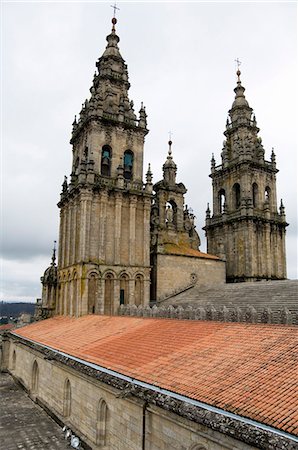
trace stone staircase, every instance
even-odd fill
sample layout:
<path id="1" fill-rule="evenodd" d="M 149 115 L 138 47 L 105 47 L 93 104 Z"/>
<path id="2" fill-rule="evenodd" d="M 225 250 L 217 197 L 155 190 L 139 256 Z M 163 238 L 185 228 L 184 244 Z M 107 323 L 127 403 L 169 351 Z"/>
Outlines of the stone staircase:
<path id="1" fill-rule="evenodd" d="M 244 308 L 249 305 L 254 307 L 258 311 L 264 310 L 264 308 L 269 308 L 274 312 L 286 308 L 290 311 L 294 312 L 298 312 L 298 280 L 285 280 L 281 281 L 267 281 L 226 284 L 220 286 L 208 287 L 203 287 L 195 286 L 187 291 L 167 299 L 162 302 L 164 306 L 168 305 L 181 306 L 185 307 L 190 305 L 194 307 L 197 306 L 206 306 L 211 304 L 217 307 L 222 306 L 230 307 L 233 306 Z"/>

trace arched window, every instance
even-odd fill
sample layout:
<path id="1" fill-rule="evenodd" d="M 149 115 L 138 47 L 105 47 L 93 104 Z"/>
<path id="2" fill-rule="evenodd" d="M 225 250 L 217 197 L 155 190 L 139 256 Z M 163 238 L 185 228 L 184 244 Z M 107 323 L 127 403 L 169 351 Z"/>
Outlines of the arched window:
<path id="1" fill-rule="evenodd" d="M 84 158 L 87 159 L 88 157 L 88 146 L 86 146 L 84 152 Z"/>
<path id="2" fill-rule="evenodd" d="M 127 274 L 122 274 L 120 278 L 120 305 L 124 305 L 128 304 L 129 285 L 128 276 Z"/>
<path id="3" fill-rule="evenodd" d="M 106 403 L 105 400 L 101 399 L 98 404 L 97 415 L 96 439 L 96 444 L 99 446 L 104 446 L 107 444 L 108 418 L 108 408 Z"/>
<path id="4" fill-rule="evenodd" d="M 106 145 L 105 144 L 102 148 L 101 165 L 101 175 L 106 176 L 110 176 L 111 174 L 111 166 L 112 150 L 110 146 Z"/>
<path id="5" fill-rule="evenodd" d="M 253 207 L 257 207 L 258 205 L 258 187 L 257 183 L 253 183 L 252 187 L 253 201 Z"/>
<path id="6" fill-rule="evenodd" d="M 32 391 L 33 393 L 37 393 L 38 392 L 39 378 L 39 369 L 36 359 L 33 364 L 32 371 Z"/>
<path id="7" fill-rule="evenodd" d="M 12 370 L 15 370 L 16 366 L 16 352 L 14 349 L 12 356 Z"/>
<path id="8" fill-rule="evenodd" d="M 111 315 L 113 314 L 114 288 L 114 278 L 113 274 L 109 273 L 105 275 L 105 285 L 104 306 L 104 314 Z"/>
<path id="9" fill-rule="evenodd" d="M 270 187 L 266 186 L 264 195 L 265 197 L 265 201 L 269 203 L 270 201 L 271 193 L 271 191 Z"/>
<path id="10" fill-rule="evenodd" d="M 133 169 L 134 155 L 132 151 L 131 150 L 127 150 L 124 154 L 124 178 L 128 180 L 131 180 L 133 176 Z"/>
<path id="11" fill-rule="evenodd" d="M 97 295 L 97 274 L 93 273 L 92 273 L 89 278 L 88 283 L 88 313 L 90 314 L 94 314 L 95 312 L 95 307 Z"/>
<path id="12" fill-rule="evenodd" d="M 64 384 L 63 403 L 63 414 L 65 417 L 69 417 L 71 414 L 71 385 L 69 379 L 66 379 Z"/>
<path id="13" fill-rule="evenodd" d="M 224 210 L 225 202 L 225 191 L 224 189 L 220 189 L 220 191 L 218 193 L 218 209 L 220 214 L 223 214 Z"/>
<path id="14" fill-rule="evenodd" d="M 233 195 L 234 207 L 235 209 L 239 209 L 240 205 L 241 198 L 240 189 L 240 185 L 237 183 L 235 183 L 233 187 Z"/>
<path id="15" fill-rule="evenodd" d="M 135 281 L 135 305 L 138 306 L 143 304 L 144 290 L 144 280 L 143 276 L 139 274 L 139 275 L 136 276 Z"/>

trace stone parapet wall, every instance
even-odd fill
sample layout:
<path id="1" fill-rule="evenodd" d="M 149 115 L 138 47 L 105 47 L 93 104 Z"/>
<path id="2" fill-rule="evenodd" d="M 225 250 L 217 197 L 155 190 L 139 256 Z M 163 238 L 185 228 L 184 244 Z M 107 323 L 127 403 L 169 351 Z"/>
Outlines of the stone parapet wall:
<path id="1" fill-rule="evenodd" d="M 257 311 L 253 306 L 249 305 L 245 307 L 229 306 L 217 306 L 210 304 L 206 306 L 193 307 L 189 305 L 185 307 L 181 306 L 176 307 L 171 305 L 167 306 L 161 306 L 153 305 L 152 307 L 148 306 L 121 305 L 118 312 L 119 315 L 126 315 L 144 317 L 152 317 L 195 320 L 209 320 L 227 322 L 265 323 L 298 325 L 298 316 L 296 312 L 290 311 L 285 307 L 278 311 L 273 311 L 269 308 Z"/>

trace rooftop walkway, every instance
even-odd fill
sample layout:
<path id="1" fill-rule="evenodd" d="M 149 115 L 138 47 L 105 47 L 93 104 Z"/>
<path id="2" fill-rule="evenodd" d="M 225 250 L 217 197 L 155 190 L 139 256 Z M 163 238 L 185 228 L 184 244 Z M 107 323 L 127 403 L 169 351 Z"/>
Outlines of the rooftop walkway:
<path id="1" fill-rule="evenodd" d="M 16 384 L 11 376 L 6 373 L 0 373 L 0 391 L 1 395 L 0 412 L 1 419 L 0 424 L 0 446 L 3 450 L 42 449 L 57 450 L 70 449 L 68 443 L 64 440 L 64 436 L 60 427 L 37 405 L 32 401 L 22 389 Z"/>

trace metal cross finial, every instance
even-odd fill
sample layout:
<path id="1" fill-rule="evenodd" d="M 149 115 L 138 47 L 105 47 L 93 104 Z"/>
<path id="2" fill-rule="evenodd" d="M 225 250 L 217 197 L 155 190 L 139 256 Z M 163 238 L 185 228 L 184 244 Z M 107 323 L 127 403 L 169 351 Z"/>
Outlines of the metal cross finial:
<path id="1" fill-rule="evenodd" d="M 240 66 L 241 64 L 241 62 L 238 57 L 237 59 L 236 57 L 235 61 L 237 65 L 238 70 Z"/>
<path id="2" fill-rule="evenodd" d="M 116 6 L 116 2 L 115 1 L 114 5 L 110 5 L 114 10 L 114 16 L 113 16 L 115 19 L 116 15 L 116 10 L 120 10 L 121 9 Z"/>

